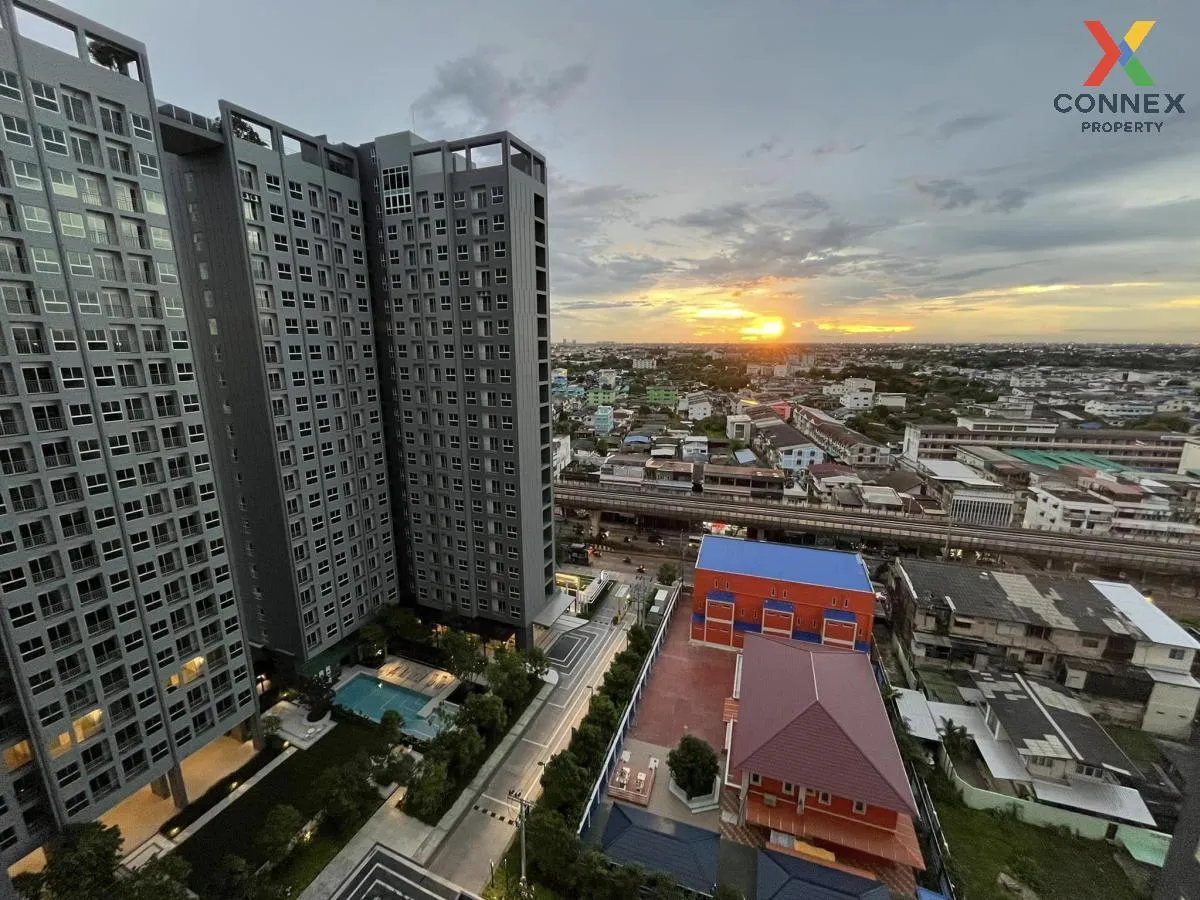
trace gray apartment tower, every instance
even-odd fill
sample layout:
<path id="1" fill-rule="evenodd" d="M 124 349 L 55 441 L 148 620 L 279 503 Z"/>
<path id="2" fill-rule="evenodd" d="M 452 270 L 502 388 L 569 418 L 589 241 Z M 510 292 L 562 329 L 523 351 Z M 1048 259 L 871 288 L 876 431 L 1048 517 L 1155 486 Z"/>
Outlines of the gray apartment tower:
<path id="1" fill-rule="evenodd" d="M 176 254 L 177 244 L 194 240 L 190 231 L 177 236 L 168 219 L 154 101 L 144 46 L 43 0 L 0 1 L 0 296 L 0 777 L 0 864 L 9 865 L 65 823 L 92 820 L 141 789 L 185 803 L 186 759 L 197 750 L 254 718 L 255 697 L 216 484 L 195 351 Z"/>
<path id="2" fill-rule="evenodd" d="M 201 364 L 200 369 L 219 450 L 222 494 L 237 540 L 231 549 L 247 631 L 253 644 L 284 654 L 298 671 L 353 651 L 342 643 L 385 602 L 398 601 L 398 583 L 362 201 L 355 148 L 336 146 L 222 101 L 217 120 L 165 106 L 159 116 L 175 233 L 180 236 L 182 275 Z"/>
<path id="3" fill-rule="evenodd" d="M 383 396 L 398 530 L 417 604 L 470 619 L 492 620 L 527 644 L 535 621 L 555 591 L 552 499 L 545 160 L 507 132 L 450 142 L 430 142 L 404 132 L 380 137 L 360 149 L 383 384 Z"/>

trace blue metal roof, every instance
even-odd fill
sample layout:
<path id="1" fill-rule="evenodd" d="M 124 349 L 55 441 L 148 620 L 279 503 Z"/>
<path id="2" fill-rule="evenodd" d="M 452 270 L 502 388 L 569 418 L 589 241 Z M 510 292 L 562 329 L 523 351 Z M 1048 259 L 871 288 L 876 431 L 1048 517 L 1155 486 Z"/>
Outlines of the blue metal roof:
<path id="1" fill-rule="evenodd" d="M 606 857 L 621 865 L 638 864 L 650 870 L 669 874 L 690 890 L 710 896 L 716 886 L 720 838 L 717 833 L 662 817 L 634 807 L 614 803 L 601 840 L 601 848 Z"/>
<path id="2" fill-rule="evenodd" d="M 767 850 L 759 850 L 757 856 L 757 900 L 887 900 L 891 896 L 887 888 L 878 881 L 851 874 L 794 856 Z"/>
<path id="3" fill-rule="evenodd" d="M 706 534 L 701 543 L 695 568 L 845 590 L 852 590 L 875 593 L 861 557 L 854 553 L 756 541 Z"/>

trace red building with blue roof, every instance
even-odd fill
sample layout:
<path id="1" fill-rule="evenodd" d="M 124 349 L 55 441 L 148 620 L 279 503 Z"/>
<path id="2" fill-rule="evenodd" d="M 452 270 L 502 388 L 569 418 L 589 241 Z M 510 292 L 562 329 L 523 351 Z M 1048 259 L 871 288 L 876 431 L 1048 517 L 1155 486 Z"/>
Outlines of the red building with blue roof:
<path id="1" fill-rule="evenodd" d="M 875 592 L 862 556 L 852 553 L 710 535 L 703 537 L 695 569 L 691 637 L 693 641 L 722 647 L 741 648 L 746 634 L 763 634 L 858 651 L 869 651 L 875 605 Z"/>

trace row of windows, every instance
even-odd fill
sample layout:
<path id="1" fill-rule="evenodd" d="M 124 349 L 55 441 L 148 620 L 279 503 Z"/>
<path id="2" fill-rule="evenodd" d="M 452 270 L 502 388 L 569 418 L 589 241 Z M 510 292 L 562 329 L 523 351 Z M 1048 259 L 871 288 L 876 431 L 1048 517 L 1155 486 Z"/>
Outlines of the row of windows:
<path id="1" fill-rule="evenodd" d="M 460 244 L 456 247 L 456 259 L 460 262 L 471 262 L 486 263 L 493 257 L 499 259 L 507 257 L 507 241 L 497 241 L 490 244 L 484 242 L 475 244 L 472 253 L 472 245 Z M 421 248 L 420 257 L 424 266 L 432 266 L 435 261 L 442 262 L 449 260 L 449 249 L 447 244 L 440 244 L 435 247 L 427 246 Z M 388 252 L 387 263 L 392 266 L 405 265 L 410 268 L 418 267 L 418 250 L 409 248 L 406 252 L 402 264 L 401 249 L 393 248 Z"/>
<path id="2" fill-rule="evenodd" d="M 495 285 L 506 285 L 509 278 L 508 269 L 503 267 L 492 269 L 478 268 L 473 272 L 468 269 L 459 269 L 456 282 L 459 287 L 489 288 Z M 418 273 L 405 273 L 393 272 L 390 277 L 390 285 L 393 290 L 422 290 Z M 439 287 L 450 287 L 452 283 L 450 271 L 443 270 L 436 273 L 426 271 L 424 281 L 424 289 L 433 290 Z M 289 265 L 289 275 L 279 277 L 291 278 Z"/>
<path id="3" fill-rule="evenodd" d="M 410 191 L 409 166 L 403 165 L 382 170 L 380 178 L 374 179 L 373 186 L 376 193 L 382 192 L 385 214 L 412 213 L 412 204 Z M 419 192 L 417 196 L 417 205 L 420 215 L 428 214 L 431 210 L 446 209 L 445 192 Z M 474 209 L 487 208 L 489 201 L 489 190 L 483 186 L 471 190 Z M 490 201 L 492 205 L 504 204 L 505 190 L 502 184 L 490 187 Z M 453 209 L 467 209 L 468 191 L 455 191 L 452 195 Z"/>
<path id="4" fill-rule="evenodd" d="M 335 214 L 341 214 L 341 194 L 330 190 L 327 195 L 321 185 L 309 183 L 307 195 L 309 204 L 313 208 L 325 208 L 323 201 L 327 197 L 328 211 Z M 239 162 L 237 167 L 239 184 L 242 188 L 253 191 L 258 189 L 258 171 L 256 167 L 247 163 Z M 266 190 L 273 193 L 282 193 L 282 177 L 272 173 L 264 173 L 264 182 Z M 300 201 L 305 200 L 304 185 L 300 182 L 288 179 L 287 186 L 290 199 Z M 348 199 L 346 202 L 348 215 L 357 216 L 361 213 L 358 200 Z"/>
<path id="5" fill-rule="evenodd" d="M 292 209 L 290 219 L 293 228 L 308 230 L 320 238 L 326 233 L 325 220 L 319 215 L 306 213 L 302 210 Z M 244 220 L 251 222 L 263 222 L 262 203 L 260 196 L 245 190 L 241 195 Z M 286 224 L 289 220 L 285 206 L 281 204 L 268 203 L 268 216 L 270 221 L 279 224 Z M 334 218 L 329 225 L 329 234 L 335 240 L 344 240 L 341 222 Z M 362 241 L 361 227 L 352 223 L 349 227 L 350 238 L 355 241 Z M 189 203 L 189 212 L 194 222 L 199 218 L 199 204 Z"/>
<path id="6" fill-rule="evenodd" d="M 67 250 L 65 254 L 67 268 L 74 277 L 97 278 L 108 281 L 148 284 L 178 284 L 178 274 L 174 262 L 153 261 L 147 258 L 127 256 L 123 267 L 119 255 L 97 251 L 94 255 L 86 252 Z M 0 240 L 0 272 L 27 273 L 30 269 L 25 257 L 25 248 L 18 242 Z M 34 272 L 45 274 L 63 274 L 62 258 L 57 250 L 44 247 L 29 247 L 28 252 Z"/>
<path id="7" fill-rule="evenodd" d="M 95 126 L 91 97 L 85 92 L 66 86 L 60 88 L 31 79 L 30 83 L 31 95 L 34 105 L 40 109 L 65 116 L 70 121 L 78 125 Z M 104 131 L 117 136 L 126 137 L 130 135 L 154 143 L 154 132 L 152 122 L 148 117 L 126 110 L 121 106 L 111 102 L 99 101 L 99 122 Z M 0 70 L 0 97 L 20 102 L 23 98 L 20 80 L 16 73 L 6 70 Z"/>

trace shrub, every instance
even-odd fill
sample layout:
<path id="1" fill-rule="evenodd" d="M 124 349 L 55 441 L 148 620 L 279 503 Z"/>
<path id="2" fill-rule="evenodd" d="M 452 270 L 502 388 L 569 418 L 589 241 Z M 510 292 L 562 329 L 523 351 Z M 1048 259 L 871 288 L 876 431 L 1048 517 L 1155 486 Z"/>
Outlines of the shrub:
<path id="1" fill-rule="evenodd" d="M 719 760 L 715 751 L 708 743 L 691 734 L 684 736 L 680 741 L 678 747 L 668 754 L 668 767 L 674 780 L 685 792 L 689 799 L 710 793 L 720 770 Z"/>

